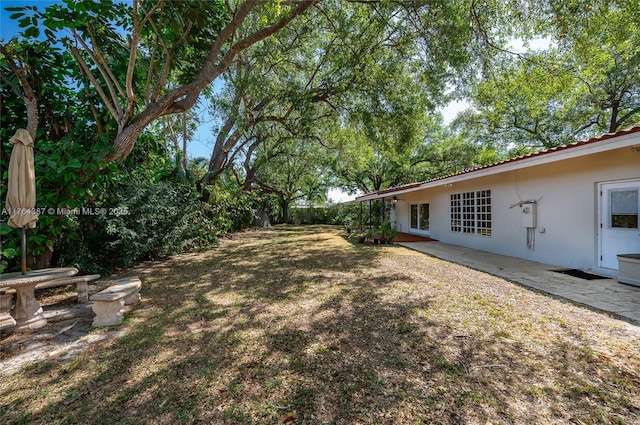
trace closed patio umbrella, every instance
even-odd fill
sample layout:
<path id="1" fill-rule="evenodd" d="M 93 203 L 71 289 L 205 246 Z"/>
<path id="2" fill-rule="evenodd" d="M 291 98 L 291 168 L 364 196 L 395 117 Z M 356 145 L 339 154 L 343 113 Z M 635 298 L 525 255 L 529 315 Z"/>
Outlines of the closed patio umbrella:
<path id="1" fill-rule="evenodd" d="M 26 129 L 18 129 L 13 137 L 9 141 L 14 144 L 10 159 L 8 173 L 8 187 L 5 206 L 10 216 L 8 221 L 9 227 L 22 229 L 21 242 L 22 264 L 22 274 L 26 274 L 26 228 L 35 228 L 38 217 L 34 211 L 36 200 L 35 177 L 33 145 L 33 139 Z"/>

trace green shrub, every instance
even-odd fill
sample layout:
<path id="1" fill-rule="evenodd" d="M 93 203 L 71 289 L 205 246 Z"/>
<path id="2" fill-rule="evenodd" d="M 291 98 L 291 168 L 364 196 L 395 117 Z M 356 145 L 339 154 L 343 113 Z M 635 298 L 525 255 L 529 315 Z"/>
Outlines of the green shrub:
<path id="1" fill-rule="evenodd" d="M 77 217 L 77 232 L 80 236 L 79 240 L 57 246 L 58 255 L 65 258 L 58 261 L 67 264 L 72 263 L 85 270 L 131 266 L 135 261 L 150 259 L 166 255 L 178 253 L 212 244 L 216 241 L 216 231 L 213 223 L 203 210 L 199 195 L 193 186 L 187 182 L 165 182 L 132 181 L 120 186 L 119 191 L 93 209 L 101 214 Z"/>
<path id="2" fill-rule="evenodd" d="M 339 212 L 338 207 L 334 206 L 327 207 L 321 206 L 315 206 L 313 207 L 291 207 L 289 211 L 289 218 L 288 223 L 291 224 L 302 225 L 325 224 L 341 224 L 339 217 Z"/>
<path id="3" fill-rule="evenodd" d="M 219 236 L 249 227 L 253 224 L 255 217 L 254 202 L 250 194 L 240 191 L 218 191 L 214 199 L 204 204 L 205 213 L 210 220 L 216 234 Z"/>

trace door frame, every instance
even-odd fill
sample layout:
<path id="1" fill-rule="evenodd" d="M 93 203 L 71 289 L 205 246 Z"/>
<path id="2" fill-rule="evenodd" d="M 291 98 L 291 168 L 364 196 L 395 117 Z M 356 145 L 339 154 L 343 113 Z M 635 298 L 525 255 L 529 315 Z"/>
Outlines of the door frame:
<path id="1" fill-rule="evenodd" d="M 601 182 L 597 184 L 597 192 L 598 204 L 597 208 L 598 214 L 598 219 L 596 224 L 597 242 L 598 249 L 597 256 L 597 264 L 599 268 L 611 270 L 618 270 L 603 265 L 604 251 L 603 243 L 605 227 L 608 225 L 609 211 L 609 198 L 605 196 L 605 192 L 608 186 L 621 185 L 621 186 L 634 184 L 638 187 L 640 187 L 640 179 L 626 179 L 624 180 L 620 180 Z M 635 232 L 639 231 L 637 228 Z"/>
<path id="2" fill-rule="evenodd" d="M 431 201 L 426 200 L 424 201 L 413 201 L 408 203 L 408 231 L 415 234 L 425 235 L 429 236 L 431 233 Z M 424 230 L 419 228 L 420 218 L 420 205 L 424 204 L 429 205 L 429 230 Z M 418 209 L 418 228 L 411 227 L 411 206 L 416 205 Z"/>

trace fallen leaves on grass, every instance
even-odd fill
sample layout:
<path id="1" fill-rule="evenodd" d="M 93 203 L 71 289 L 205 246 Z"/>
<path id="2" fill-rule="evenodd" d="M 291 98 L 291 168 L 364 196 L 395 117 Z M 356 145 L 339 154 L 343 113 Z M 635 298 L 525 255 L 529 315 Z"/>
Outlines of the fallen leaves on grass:
<path id="1" fill-rule="evenodd" d="M 91 344 L 79 363 L 59 362 L 38 363 L 3 377 L 0 389 L 0 423 L 81 423 L 342 424 L 490 424 L 551 423 L 624 424 L 640 423 L 640 363 L 638 327 L 527 290 L 490 275 L 436 259 L 396 246 L 366 246 L 349 242 L 334 227 L 279 227 L 240 233 L 214 250 L 179 257 L 145 267 L 140 313 L 127 315 L 124 336 Z"/>

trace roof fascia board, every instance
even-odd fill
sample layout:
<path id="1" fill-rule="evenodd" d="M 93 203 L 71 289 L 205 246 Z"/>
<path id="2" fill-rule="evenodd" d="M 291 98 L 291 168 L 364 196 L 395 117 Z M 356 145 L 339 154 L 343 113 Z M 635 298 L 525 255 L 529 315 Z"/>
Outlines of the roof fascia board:
<path id="1" fill-rule="evenodd" d="M 357 202 L 380 199 L 385 198 L 391 198 L 398 195 L 412 192 L 424 189 L 427 183 L 423 184 L 415 187 L 394 191 L 387 193 L 377 194 L 379 193 L 374 193 L 370 195 L 363 195 L 362 197 L 356 198 Z"/>

